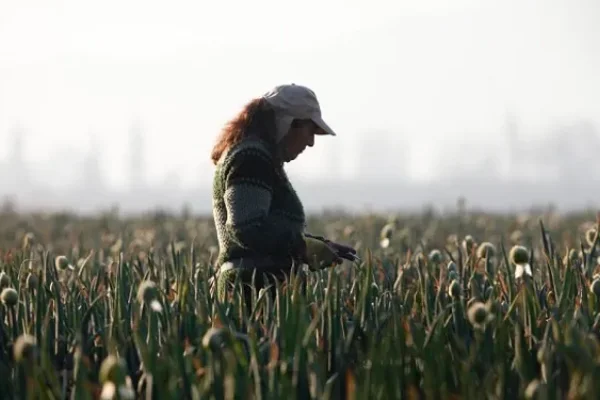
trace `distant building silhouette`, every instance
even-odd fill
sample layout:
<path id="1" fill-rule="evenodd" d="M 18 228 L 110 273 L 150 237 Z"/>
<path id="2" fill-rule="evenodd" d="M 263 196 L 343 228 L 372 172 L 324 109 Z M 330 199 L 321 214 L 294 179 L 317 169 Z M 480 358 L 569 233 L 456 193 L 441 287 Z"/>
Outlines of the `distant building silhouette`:
<path id="1" fill-rule="evenodd" d="M 106 188 L 104 178 L 101 168 L 100 153 L 101 146 L 98 145 L 98 141 L 96 135 L 92 133 L 90 141 L 90 146 L 87 153 L 84 158 L 82 169 L 82 180 L 81 185 L 86 191 L 94 193 L 100 193 L 107 189 Z"/>
<path id="2" fill-rule="evenodd" d="M 517 176 L 519 172 L 517 166 L 519 160 L 523 155 L 519 148 L 518 143 L 518 129 L 516 117 L 514 114 L 510 114 L 507 118 L 506 135 L 508 146 L 507 174 L 510 180 Z"/>
<path id="3" fill-rule="evenodd" d="M 138 189 L 145 186 L 144 165 L 144 154 L 145 150 L 141 121 L 135 121 L 130 128 L 129 135 L 129 153 L 128 157 L 129 173 L 129 184 L 132 189 Z"/>
<path id="4" fill-rule="evenodd" d="M 27 163 L 24 154 L 26 135 L 25 129 L 20 125 L 16 125 L 10 132 L 9 137 L 10 143 L 8 147 L 9 151 L 6 168 L 4 174 L 4 185 L 11 193 L 15 193 L 20 187 L 25 187 L 31 183 L 31 178 Z"/>
<path id="5" fill-rule="evenodd" d="M 518 179 L 523 180 L 532 179 L 550 181 L 575 180 L 582 179 L 594 164 L 600 151 L 600 135 L 594 125 L 586 121 L 582 121 L 570 124 L 559 125 L 553 128 L 540 140 L 529 139 L 525 140 L 519 138 L 516 120 L 512 115 L 508 121 L 506 136 L 508 144 L 508 166 L 510 179 Z"/>
<path id="6" fill-rule="evenodd" d="M 407 176 L 409 154 L 409 150 L 406 143 L 396 137 L 381 131 L 372 131 L 362 136 L 359 140 L 359 144 L 358 155 L 356 159 L 357 168 L 356 179 L 360 181 L 376 181 L 405 180 Z"/>
<path id="7" fill-rule="evenodd" d="M 585 180 L 589 179 L 589 174 L 594 173 L 600 151 L 600 134 L 591 123 L 584 121 L 571 124 L 559 126 L 550 131 L 549 140 L 552 153 L 548 156 L 558 168 L 559 179 L 578 180 Z"/>
<path id="8" fill-rule="evenodd" d="M 600 151 L 600 134 L 595 126 L 585 120 L 557 126 L 541 138 L 520 135 L 515 116 L 508 116 L 504 146 L 483 141 L 454 144 L 459 150 L 444 149 L 441 159 L 442 172 L 434 180 L 420 183 L 407 179 L 409 151 L 402 135 L 374 131 L 363 134 L 357 143 L 357 152 L 347 152 L 332 141 L 328 143 L 321 166 L 329 169 L 324 179 L 300 180 L 299 185 L 307 210 L 334 205 L 351 209 L 366 204 L 376 207 L 420 207 L 429 202 L 454 205 L 461 195 L 471 204 L 480 204 L 488 208 L 501 208 L 553 202 L 571 207 L 595 203 L 599 197 L 594 191 L 600 180 L 594 173 L 595 161 Z M 103 175 L 101 150 L 96 137 L 92 138 L 88 151 L 83 154 L 68 148 L 54 148 L 47 165 L 35 165 L 39 175 L 33 174 L 25 156 L 26 131 L 20 126 L 9 131 L 7 146 L 9 153 L 5 160 L 0 160 L 0 196 L 4 199 L 14 199 L 17 209 L 46 208 L 56 209 L 69 208 L 85 212 L 118 205 L 125 212 L 160 207 L 177 210 L 186 203 L 203 212 L 210 212 L 212 165 L 207 157 L 195 161 L 200 171 L 194 188 L 186 188 L 180 183 L 185 166 L 171 169 L 163 182 L 152 185 L 146 183 L 144 155 L 146 151 L 141 123 L 137 121 L 131 125 L 128 133 L 127 160 L 123 172 L 128 181 L 124 189 L 109 188 Z M 351 182 L 336 179 L 342 162 L 352 162 L 356 172 Z M 506 163 L 506 180 L 499 172 L 499 159 Z M 510 206 L 503 198 L 512 193 Z M 418 157 L 432 158 L 432 154 L 422 154 Z"/>

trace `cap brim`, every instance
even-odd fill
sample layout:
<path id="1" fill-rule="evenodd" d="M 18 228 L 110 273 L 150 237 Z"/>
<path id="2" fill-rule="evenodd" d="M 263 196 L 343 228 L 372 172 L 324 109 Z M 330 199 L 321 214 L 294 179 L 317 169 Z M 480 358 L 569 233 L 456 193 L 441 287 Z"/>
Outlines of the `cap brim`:
<path id="1" fill-rule="evenodd" d="M 323 131 L 322 134 L 325 135 L 337 136 L 336 134 L 330 126 L 319 116 L 320 117 L 315 117 L 311 118 L 316 125 Z"/>

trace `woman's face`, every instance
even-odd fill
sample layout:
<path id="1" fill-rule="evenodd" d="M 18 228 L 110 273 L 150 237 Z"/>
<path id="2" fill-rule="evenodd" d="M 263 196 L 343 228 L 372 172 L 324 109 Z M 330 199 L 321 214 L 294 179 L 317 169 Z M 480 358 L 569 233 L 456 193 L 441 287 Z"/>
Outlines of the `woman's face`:
<path id="1" fill-rule="evenodd" d="M 320 128 L 311 120 L 304 120 L 300 121 L 295 121 L 290 128 L 288 133 L 281 142 L 281 149 L 283 158 L 285 162 L 292 161 L 308 147 L 312 147 L 314 144 L 314 136 L 320 133 Z"/>

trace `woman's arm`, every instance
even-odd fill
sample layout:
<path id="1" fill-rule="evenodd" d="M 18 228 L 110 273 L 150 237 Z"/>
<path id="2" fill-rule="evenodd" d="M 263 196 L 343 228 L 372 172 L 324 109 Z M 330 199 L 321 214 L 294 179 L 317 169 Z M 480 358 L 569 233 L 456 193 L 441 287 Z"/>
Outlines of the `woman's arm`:
<path id="1" fill-rule="evenodd" d="M 269 154 L 257 148 L 247 147 L 236 151 L 224 167 L 225 197 L 225 204 L 228 216 L 226 226 L 230 237 L 238 246 L 266 255 L 290 255 L 301 258 L 305 252 L 305 245 L 302 233 L 289 226 L 279 219 L 271 218 L 269 213 L 272 197 L 273 186 L 276 177 L 274 161 Z"/>

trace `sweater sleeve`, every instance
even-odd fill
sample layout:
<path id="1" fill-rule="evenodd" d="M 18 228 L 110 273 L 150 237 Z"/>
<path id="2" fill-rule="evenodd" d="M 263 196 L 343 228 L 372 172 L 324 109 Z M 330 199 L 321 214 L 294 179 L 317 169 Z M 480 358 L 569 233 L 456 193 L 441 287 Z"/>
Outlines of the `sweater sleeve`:
<path id="1" fill-rule="evenodd" d="M 295 230 L 280 221 L 269 213 L 272 197 L 273 185 L 276 177 L 274 164 L 272 158 L 263 151 L 253 148 L 247 148 L 238 151 L 232 158 L 224 171 L 225 195 L 225 205 L 227 213 L 226 229 L 231 239 L 241 247 L 264 255 L 292 255 L 296 256 L 303 253 L 305 246 L 302 233 Z"/>

